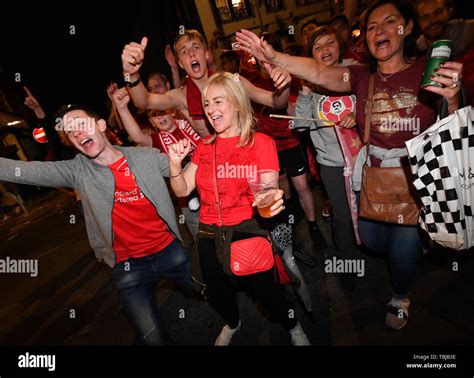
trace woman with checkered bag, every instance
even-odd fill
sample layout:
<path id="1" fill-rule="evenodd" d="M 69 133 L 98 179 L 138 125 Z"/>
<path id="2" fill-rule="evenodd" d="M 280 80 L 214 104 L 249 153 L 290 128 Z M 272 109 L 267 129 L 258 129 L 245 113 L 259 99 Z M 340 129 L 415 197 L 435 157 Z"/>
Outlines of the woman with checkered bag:
<path id="1" fill-rule="evenodd" d="M 437 84 L 421 88 L 420 84 L 428 57 L 416 58 L 415 43 L 417 35 L 416 14 L 411 4 L 400 0 L 382 0 L 376 2 L 367 11 L 363 30 L 369 54 L 369 66 L 358 65 L 346 67 L 325 66 L 311 59 L 289 56 L 275 52 L 270 46 L 249 31 L 237 32 L 237 39 L 242 49 L 254 55 L 262 61 L 285 68 L 291 74 L 335 92 L 356 94 L 357 100 L 357 122 L 359 133 L 363 136 L 367 110 L 372 113 L 368 120 L 370 148 L 368 160 L 363 154 L 355 168 L 353 178 L 353 188 L 360 190 L 361 171 L 365 161 L 373 167 L 403 167 L 407 154 L 405 142 L 431 126 L 436 121 L 439 99 L 444 98 L 450 114 L 458 108 L 460 95 L 460 81 L 462 77 L 462 64 L 448 61 L 430 77 Z M 422 247 L 420 229 L 415 225 L 398 224 L 359 218 L 359 233 L 366 248 L 387 254 L 390 267 L 391 299 L 387 306 L 386 323 L 390 328 L 399 329 L 407 324 L 410 300 Z M 369 96 L 370 82 L 372 82 L 373 96 Z M 366 106 L 369 97 L 373 100 Z"/>

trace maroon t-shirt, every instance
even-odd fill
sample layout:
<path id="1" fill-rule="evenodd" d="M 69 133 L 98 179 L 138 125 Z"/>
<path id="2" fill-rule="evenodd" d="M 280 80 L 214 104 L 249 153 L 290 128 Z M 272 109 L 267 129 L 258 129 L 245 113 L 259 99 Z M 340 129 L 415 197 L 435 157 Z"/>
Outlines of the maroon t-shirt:
<path id="1" fill-rule="evenodd" d="M 287 115 L 286 109 L 276 109 L 268 107 L 258 103 L 252 102 L 252 106 L 258 121 L 257 130 L 260 132 L 268 135 L 275 141 L 278 152 L 283 151 L 298 146 L 300 143 L 297 132 L 291 128 L 290 122 L 286 119 L 271 118 L 269 114 Z M 270 91 L 274 91 L 275 89 L 272 79 L 268 78 L 265 78 L 258 73 L 257 75 L 249 79 L 255 86 Z M 299 80 L 294 79 L 292 82 L 290 89 L 290 94 L 297 98 L 299 90 Z"/>
<path id="2" fill-rule="evenodd" d="M 388 149 L 405 147 L 404 142 L 416 136 L 436 122 L 437 108 L 436 100 L 440 97 L 419 87 L 423 74 L 427 58 L 423 57 L 418 59 L 406 69 L 397 73 L 383 81 L 378 73 L 375 73 L 373 103 L 371 119 L 371 144 Z M 356 115 L 359 132 L 363 137 L 365 125 L 365 106 L 368 95 L 369 73 L 368 66 L 362 65 L 353 65 L 348 67 L 350 71 L 351 90 L 357 97 Z"/>

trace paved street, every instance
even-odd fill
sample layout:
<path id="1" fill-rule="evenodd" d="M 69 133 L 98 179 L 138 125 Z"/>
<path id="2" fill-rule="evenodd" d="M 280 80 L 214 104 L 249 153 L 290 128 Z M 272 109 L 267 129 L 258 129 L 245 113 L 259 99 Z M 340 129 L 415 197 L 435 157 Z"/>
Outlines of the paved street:
<path id="1" fill-rule="evenodd" d="M 36 278 L 25 274 L 0 273 L 0 344 L 5 345 L 127 345 L 133 343 L 134 335 L 121 309 L 109 276 L 109 268 L 95 260 L 87 240 L 83 219 L 73 198 L 64 192 L 52 191 L 36 204 L 28 217 L 19 216 L 0 225 L 0 258 L 38 259 L 39 274 Z M 312 296 L 314 312 L 313 323 L 298 302 L 295 309 L 312 345 L 472 345 L 474 340 L 474 325 L 472 321 L 474 312 L 474 259 L 472 254 L 434 250 L 422 259 L 413 296 L 409 324 L 399 332 L 387 329 L 384 324 L 384 305 L 389 299 L 389 284 L 387 266 L 382 257 L 362 254 L 358 257 L 365 259 L 365 275 L 357 280 L 357 289 L 352 293 L 346 293 L 341 289 L 337 276 L 325 273 L 322 263 L 312 268 L 299 264 Z M 175 342 L 180 345 L 211 345 L 224 324 L 205 302 L 185 298 L 163 282 L 159 284 L 156 291 L 160 312 Z M 289 345 L 289 335 L 282 329 L 266 320 L 250 300 L 244 294 L 240 294 L 242 328 L 232 342 L 237 345 Z M 299 217 L 296 229 L 298 238 L 305 248 L 310 248 L 305 222 Z M 321 221 L 320 226 L 330 241 L 330 225 Z M 331 243 L 323 258 L 330 258 L 335 254 Z M 318 210 L 322 206 L 318 189 L 314 189 Z M 453 271 L 453 262 L 458 263 L 458 271 Z"/>

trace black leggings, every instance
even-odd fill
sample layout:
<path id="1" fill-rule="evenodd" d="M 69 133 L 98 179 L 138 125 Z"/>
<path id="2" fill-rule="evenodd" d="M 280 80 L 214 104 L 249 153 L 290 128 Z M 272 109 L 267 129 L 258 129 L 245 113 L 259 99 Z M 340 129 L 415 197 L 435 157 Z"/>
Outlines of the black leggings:
<path id="1" fill-rule="evenodd" d="M 240 318 L 236 295 L 236 289 L 242 289 L 246 291 L 253 300 L 260 302 L 269 314 L 269 319 L 274 322 L 279 322 L 286 330 L 290 330 L 296 326 L 296 317 L 295 310 L 285 298 L 282 285 L 275 282 L 274 268 L 264 272 L 247 276 L 230 276 L 226 274 L 217 259 L 214 239 L 204 239 L 198 239 L 198 248 L 201 268 L 204 282 L 207 286 L 206 292 L 208 301 L 210 305 L 224 320 L 228 324 L 230 328 L 237 328 Z"/>

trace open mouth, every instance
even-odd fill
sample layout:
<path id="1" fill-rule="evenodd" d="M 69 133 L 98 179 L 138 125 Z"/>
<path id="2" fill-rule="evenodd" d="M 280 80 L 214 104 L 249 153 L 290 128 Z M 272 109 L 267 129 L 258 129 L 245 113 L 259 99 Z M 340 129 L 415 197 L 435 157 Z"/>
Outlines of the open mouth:
<path id="1" fill-rule="evenodd" d="M 80 143 L 82 147 L 88 147 L 93 143 L 92 139 L 88 138 L 83 139 Z"/>
<path id="2" fill-rule="evenodd" d="M 211 116 L 211 121 L 212 119 L 213 123 L 217 123 L 221 121 L 222 120 L 222 116 L 220 115 L 214 115 L 216 116 Z"/>
<path id="3" fill-rule="evenodd" d="M 379 49 L 388 48 L 390 44 L 390 41 L 388 39 L 384 39 L 384 40 L 377 41 L 375 44 L 376 48 Z"/>
<path id="4" fill-rule="evenodd" d="M 328 54 L 323 55 L 321 59 L 322 59 L 322 61 L 326 62 L 331 60 L 332 58 L 332 54 L 330 53 L 326 53 Z"/>
<path id="5" fill-rule="evenodd" d="M 194 72 L 198 72 L 200 69 L 200 63 L 197 61 L 192 61 L 191 63 L 191 67 L 193 71 Z"/>
<path id="6" fill-rule="evenodd" d="M 166 126 L 168 124 L 167 120 L 163 120 L 159 122 L 160 126 Z"/>

